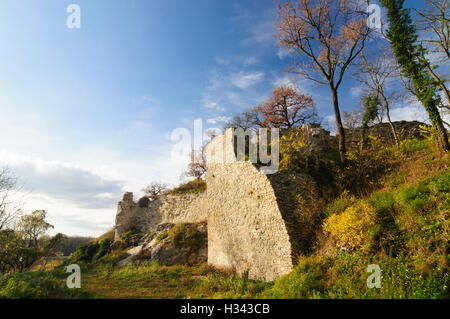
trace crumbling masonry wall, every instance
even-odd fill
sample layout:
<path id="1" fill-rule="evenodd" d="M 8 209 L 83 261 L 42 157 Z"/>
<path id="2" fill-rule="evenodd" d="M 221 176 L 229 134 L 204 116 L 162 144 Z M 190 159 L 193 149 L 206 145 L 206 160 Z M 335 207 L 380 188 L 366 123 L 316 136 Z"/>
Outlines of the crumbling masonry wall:
<path id="1" fill-rule="evenodd" d="M 209 144 L 207 150 L 207 192 L 199 194 L 189 194 L 177 196 L 165 195 L 150 203 L 144 201 L 134 202 L 132 193 L 126 193 L 119 204 L 116 219 L 116 240 L 133 227 L 143 232 L 149 232 L 161 223 L 198 222 L 207 219 L 208 225 L 208 263 L 217 267 L 235 270 L 239 274 L 248 273 L 249 278 L 271 281 L 291 271 L 295 265 L 297 256 L 307 249 L 314 221 L 318 214 L 311 203 L 315 201 L 317 194 L 314 181 L 310 176 L 303 174 L 278 173 L 266 175 L 249 161 L 237 161 L 233 143 L 234 135 L 233 129 L 229 129 L 225 134 L 215 137 Z"/>
<path id="2" fill-rule="evenodd" d="M 207 218 L 206 199 L 206 193 L 177 195 L 163 195 L 159 198 L 150 202 L 140 201 L 136 203 L 133 199 L 133 193 L 125 193 L 123 199 L 118 205 L 118 209 L 116 217 L 115 236 L 116 240 L 133 227 L 142 232 L 149 232 L 155 229 L 161 223 L 193 223 L 202 221 Z"/>
<path id="3" fill-rule="evenodd" d="M 315 200 L 316 191 L 313 179 L 309 175 L 280 173 L 265 175 L 254 165 L 248 161 L 237 162 L 233 144 L 233 130 L 229 129 L 224 135 L 216 137 L 208 146 L 207 169 L 208 227 L 208 263 L 217 267 L 232 269 L 241 274 L 247 271 L 249 278 L 271 281 L 290 272 L 295 264 L 297 256 L 308 247 L 308 237 L 304 235 L 312 230 L 312 225 L 318 216 L 310 204 Z"/>

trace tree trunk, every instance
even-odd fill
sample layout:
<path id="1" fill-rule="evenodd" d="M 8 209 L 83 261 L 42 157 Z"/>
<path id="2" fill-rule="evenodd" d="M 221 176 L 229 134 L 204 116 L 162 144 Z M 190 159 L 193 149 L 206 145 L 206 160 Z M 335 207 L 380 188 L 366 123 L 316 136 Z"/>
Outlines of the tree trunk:
<path id="1" fill-rule="evenodd" d="M 450 95 L 449 91 L 446 86 L 444 81 L 441 80 L 433 70 L 429 64 L 427 63 L 425 63 L 425 65 L 429 73 L 434 79 L 438 84 L 438 85 L 442 90 L 443 91 L 448 103 L 449 103 L 450 106 Z"/>
<path id="2" fill-rule="evenodd" d="M 397 133 L 393 124 L 390 117 L 390 113 L 389 104 L 385 96 L 383 95 L 382 95 L 385 105 L 385 107 L 387 119 L 392 131 L 397 149 L 398 149 L 400 144 L 399 141 Z"/>
<path id="3" fill-rule="evenodd" d="M 337 91 L 337 89 L 331 85 L 330 86 L 332 93 L 333 101 L 333 105 L 335 116 L 339 141 L 339 150 L 341 163 L 344 165 L 347 163 L 346 156 L 345 134 L 344 128 L 342 122 L 340 113 L 338 96 Z"/>
<path id="4" fill-rule="evenodd" d="M 433 100 L 429 100 L 426 104 L 424 103 L 425 108 L 427 111 L 429 115 L 430 120 L 436 129 L 437 138 L 439 147 L 445 152 L 449 151 L 450 149 L 447 132 L 442 121 L 442 119 L 438 110 Z"/>

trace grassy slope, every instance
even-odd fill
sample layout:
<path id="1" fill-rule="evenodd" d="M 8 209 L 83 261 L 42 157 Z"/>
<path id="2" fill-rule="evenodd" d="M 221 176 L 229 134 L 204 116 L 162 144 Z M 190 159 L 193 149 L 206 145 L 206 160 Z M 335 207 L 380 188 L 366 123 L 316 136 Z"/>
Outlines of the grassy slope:
<path id="1" fill-rule="evenodd" d="M 355 197 L 354 202 L 366 201 L 375 207 L 377 214 L 377 225 L 369 231 L 374 237 L 369 245 L 347 252 L 338 250 L 331 239 L 322 232 L 313 255 L 300 257 L 298 266 L 293 272 L 271 283 L 249 280 L 230 274 L 220 272 L 206 265 L 190 266 L 159 266 L 155 264 L 131 265 L 124 268 L 114 267 L 114 256 L 106 256 L 96 262 L 82 265 L 82 288 L 75 292 L 63 288 L 66 275 L 62 267 L 57 267 L 53 271 L 18 274 L 14 278 L 6 276 L 0 277 L 0 297 L 60 297 L 125 298 L 450 298 L 448 284 L 448 226 L 450 192 L 449 187 L 449 156 L 436 153 L 425 141 L 409 141 L 403 145 L 400 153 L 393 152 L 390 156 L 394 159 L 393 168 L 382 175 L 378 182 L 382 186 L 362 197 Z M 379 264 L 382 270 L 382 289 L 370 289 L 366 288 L 367 266 L 374 263 Z M 328 214 L 338 214 L 345 209 L 338 200 L 328 205 Z M 396 248 L 394 253 L 391 248 Z"/>

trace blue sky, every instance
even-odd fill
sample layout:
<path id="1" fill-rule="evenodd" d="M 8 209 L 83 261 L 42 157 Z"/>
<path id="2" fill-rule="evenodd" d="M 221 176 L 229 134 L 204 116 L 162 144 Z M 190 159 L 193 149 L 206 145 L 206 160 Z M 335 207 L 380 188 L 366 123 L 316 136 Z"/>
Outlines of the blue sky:
<path id="1" fill-rule="evenodd" d="M 156 0 L 69 0 L 1 0 L 0 5 L 0 108 L 2 116 L 2 133 L 0 137 L 0 165 L 9 165 L 29 191 L 24 202 L 24 210 L 47 209 L 56 231 L 68 234 L 99 235 L 113 225 L 116 204 L 124 191 L 133 191 L 138 196 L 141 189 L 151 181 L 162 181 L 175 185 L 179 183 L 185 160 L 169 160 L 174 143 L 170 138 L 171 132 L 178 127 L 193 128 L 194 119 L 202 118 L 204 127 L 221 127 L 225 119 L 266 99 L 274 86 L 292 77 L 285 72 L 290 62 L 290 57 L 283 54 L 273 36 L 276 17 L 274 0 L 172 0 L 168 1 Z M 317 87 L 306 81 L 300 81 L 299 86 L 304 92 L 313 96 L 325 121 L 332 116 L 329 89 Z M 341 106 L 348 110 L 358 107 L 359 86 L 348 76 L 348 80 L 341 90 Z M 68 29 L 66 7 L 73 2 L 81 7 L 81 29 Z M 421 111 L 408 105 L 400 105 L 393 115 L 394 119 L 424 119 Z M 407 1 L 408 5 L 419 4 L 423 1 Z"/>

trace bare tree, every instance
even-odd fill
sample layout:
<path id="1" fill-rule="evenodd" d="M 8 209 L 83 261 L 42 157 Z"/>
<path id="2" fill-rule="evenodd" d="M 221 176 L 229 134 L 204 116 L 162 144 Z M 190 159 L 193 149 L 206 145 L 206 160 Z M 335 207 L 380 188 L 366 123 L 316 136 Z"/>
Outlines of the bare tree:
<path id="1" fill-rule="evenodd" d="M 201 179 L 205 177 L 207 169 L 206 160 L 206 146 L 202 146 L 197 150 L 192 149 L 190 156 L 190 162 L 189 162 L 187 171 L 184 174 L 184 176 L 189 177 L 193 177 L 196 179 Z"/>
<path id="2" fill-rule="evenodd" d="M 450 59 L 450 19 L 448 15 L 449 4 L 449 0 L 427 0 L 425 9 L 416 11 L 420 18 L 417 24 L 419 30 L 423 32 L 421 39 L 421 44 L 427 51 L 433 55 L 433 60 L 430 56 L 420 55 L 417 56 L 418 60 L 425 66 L 427 71 L 433 78 L 443 93 L 447 101 L 446 103 L 441 103 L 439 107 L 450 110 L 450 93 L 446 84 L 448 75 L 443 72 L 449 68 L 437 68 L 448 63 Z"/>
<path id="3" fill-rule="evenodd" d="M 367 14 L 355 1 L 347 0 L 337 0 L 333 1 L 325 0 L 298 0 L 294 4 L 290 1 L 278 6 L 279 21 L 277 25 L 279 42 L 281 46 L 295 53 L 298 57 L 293 66 L 293 70 L 305 78 L 320 84 L 329 86 L 331 91 L 336 122 L 339 138 L 339 147 L 341 162 L 346 164 L 346 157 L 345 134 L 340 111 L 338 91 L 347 70 L 364 48 L 366 40 L 370 33 L 367 23 Z"/>
<path id="4" fill-rule="evenodd" d="M 361 126 L 362 120 L 363 115 L 361 110 L 353 110 L 349 112 L 344 110 L 343 113 L 343 123 L 345 127 L 353 132 L 355 132 L 356 129 Z"/>
<path id="5" fill-rule="evenodd" d="M 168 190 L 168 185 L 164 183 L 160 182 L 151 182 L 147 187 L 142 190 L 144 192 L 144 196 L 153 201 L 154 200 L 161 196 L 162 194 Z"/>
<path id="6" fill-rule="evenodd" d="M 449 0 L 427 0 L 425 8 L 422 10 L 415 10 L 416 12 L 421 18 L 418 24 L 419 29 L 432 37 L 423 38 L 422 42 L 426 44 L 432 53 L 445 54 L 447 59 L 450 59 L 450 19 L 448 15 L 449 4 Z"/>
<path id="7" fill-rule="evenodd" d="M 357 71 L 354 74 L 355 79 L 364 84 L 367 96 L 373 96 L 377 98 L 383 111 L 382 115 L 386 115 L 386 118 L 391 128 L 392 133 L 396 146 L 399 147 L 399 142 L 398 135 L 390 117 L 390 111 L 394 102 L 404 96 L 403 92 L 399 91 L 392 83 L 397 77 L 397 70 L 398 68 L 395 62 L 392 58 L 393 54 L 391 48 L 380 43 L 377 49 L 377 52 L 369 52 L 368 50 L 364 50 L 358 63 L 359 67 Z"/>
<path id="8" fill-rule="evenodd" d="M 262 120 L 260 117 L 261 114 L 258 112 L 257 107 L 253 107 L 246 110 L 240 114 L 236 115 L 232 120 L 225 124 L 225 129 L 230 128 L 242 128 L 245 130 L 252 128 L 258 128 L 263 126 L 262 124 Z"/>
<path id="9" fill-rule="evenodd" d="M 19 217 L 21 210 L 19 205 L 11 198 L 17 190 L 17 177 L 13 176 L 9 168 L 2 168 L 0 171 L 0 230 L 5 229 L 11 226 L 16 218 Z"/>

